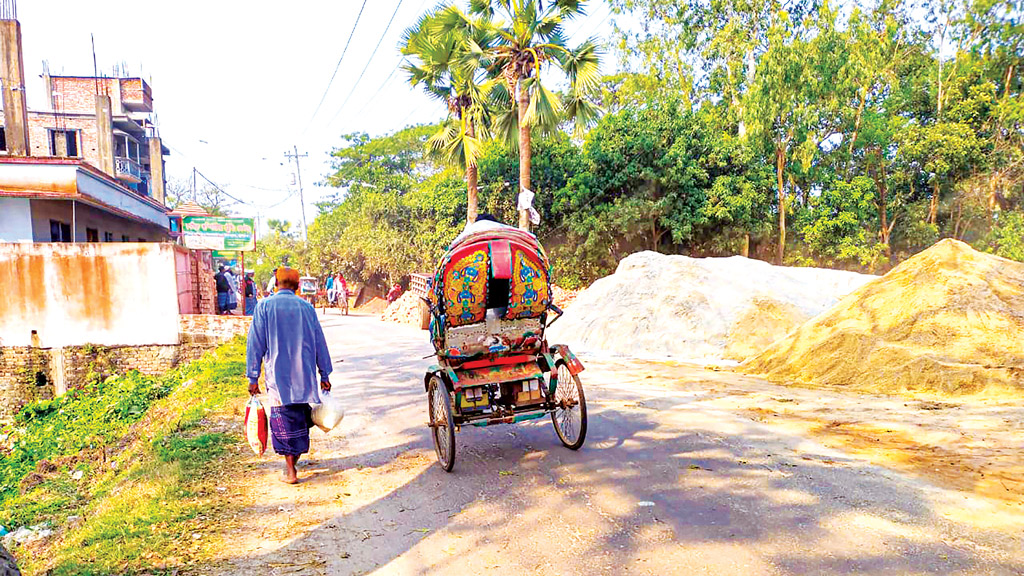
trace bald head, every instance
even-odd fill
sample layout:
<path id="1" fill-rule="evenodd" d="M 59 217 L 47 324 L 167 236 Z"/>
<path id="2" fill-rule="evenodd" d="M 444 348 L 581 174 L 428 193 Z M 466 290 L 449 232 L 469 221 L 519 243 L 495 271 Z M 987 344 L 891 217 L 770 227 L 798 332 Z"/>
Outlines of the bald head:
<path id="1" fill-rule="evenodd" d="M 277 269 L 276 275 L 277 285 L 280 289 L 284 289 L 294 291 L 298 291 L 300 276 L 298 271 L 287 267 L 281 267 Z"/>

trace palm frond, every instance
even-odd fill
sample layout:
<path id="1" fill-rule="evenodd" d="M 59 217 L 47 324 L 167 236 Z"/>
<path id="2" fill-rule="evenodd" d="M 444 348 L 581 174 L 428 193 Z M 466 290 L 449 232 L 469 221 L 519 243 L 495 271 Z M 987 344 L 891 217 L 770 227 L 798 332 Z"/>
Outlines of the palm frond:
<path id="1" fill-rule="evenodd" d="M 595 41 L 588 39 L 576 49 L 565 53 L 561 60 L 562 66 L 569 78 L 572 93 L 576 96 L 591 94 L 599 87 L 601 78 L 600 69 L 601 49 Z"/>
<path id="2" fill-rule="evenodd" d="M 586 98 L 574 95 L 572 95 L 563 100 L 563 114 L 564 118 L 573 122 L 573 136 L 577 138 L 582 138 L 586 131 L 597 123 L 603 111 L 597 104 Z"/>
<path id="3" fill-rule="evenodd" d="M 525 81 L 522 89 L 528 90 L 530 95 L 530 102 L 523 120 L 529 126 L 535 126 L 546 132 L 550 132 L 556 129 L 560 121 L 561 103 L 557 95 L 549 90 L 536 78 L 532 78 Z"/>

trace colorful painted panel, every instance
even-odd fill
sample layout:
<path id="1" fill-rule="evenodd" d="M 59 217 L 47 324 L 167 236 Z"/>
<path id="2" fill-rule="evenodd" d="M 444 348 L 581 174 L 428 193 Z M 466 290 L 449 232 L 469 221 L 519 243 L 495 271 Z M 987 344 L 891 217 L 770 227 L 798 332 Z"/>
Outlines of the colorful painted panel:
<path id="1" fill-rule="evenodd" d="M 470 387 L 502 382 L 508 382 L 542 378 L 543 374 L 538 364 L 532 361 L 523 364 L 503 365 L 467 370 L 458 371 L 459 382 L 456 386 L 456 390 Z"/>
<path id="2" fill-rule="evenodd" d="M 532 256 L 522 248 L 514 246 L 512 251 L 513 255 L 513 274 L 511 285 L 510 303 L 505 318 L 512 319 L 537 317 L 546 311 L 550 300 L 550 288 L 548 280 L 548 272 L 540 263 L 536 256 Z"/>
<path id="3" fill-rule="evenodd" d="M 449 263 L 444 273 L 443 290 L 445 312 L 449 325 L 458 326 L 483 321 L 486 314 L 486 292 L 488 269 L 487 247 L 484 245 L 463 255 Z"/>

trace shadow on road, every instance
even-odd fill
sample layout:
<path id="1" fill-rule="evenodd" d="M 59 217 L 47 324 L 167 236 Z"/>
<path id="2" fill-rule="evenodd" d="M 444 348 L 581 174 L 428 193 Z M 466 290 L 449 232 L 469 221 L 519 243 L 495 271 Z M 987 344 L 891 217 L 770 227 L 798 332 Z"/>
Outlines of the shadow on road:
<path id="1" fill-rule="evenodd" d="M 422 378 L 424 345 L 410 337 L 381 352 L 354 348 L 344 365 L 345 381 L 360 385 L 338 385 L 339 394 L 366 413 L 367 422 L 382 420 L 392 441 L 379 449 L 327 455 L 316 466 L 325 469 L 307 482 L 328 485 L 354 468 L 383 483 L 398 481 L 367 503 L 334 516 L 269 553 L 225 559 L 228 573 L 299 574 L 398 574 L 445 575 L 466 573 L 589 574 L 916 574 L 1021 574 L 1024 564 L 1005 550 L 1020 550 L 1020 539 L 997 531 L 981 531 L 951 522 L 935 512 L 928 488 L 896 474 L 839 455 L 790 450 L 802 438 L 787 438 L 765 425 L 700 408 L 672 395 L 603 384 L 587 387 L 591 414 L 587 445 L 577 453 L 561 447 L 548 420 L 514 426 L 463 429 L 457 437 L 456 471 L 449 475 L 435 465 L 426 420 Z"/>

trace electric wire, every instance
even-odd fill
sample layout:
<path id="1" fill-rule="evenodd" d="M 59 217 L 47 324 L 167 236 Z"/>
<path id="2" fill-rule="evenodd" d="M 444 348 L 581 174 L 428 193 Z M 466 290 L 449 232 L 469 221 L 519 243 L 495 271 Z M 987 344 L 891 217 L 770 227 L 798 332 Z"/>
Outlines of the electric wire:
<path id="1" fill-rule="evenodd" d="M 388 32 L 404 0 L 399 0 L 393 13 L 379 40 L 371 54 L 366 64 L 360 73 L 347 96 L 333 117 L 327 124 L 328 128 L 338 118 L 357 88 L 365 73 L 370 66 L 377 52 Z"/>
<path id="2" fill-rule="evenodd" d="M 402 64 L 406 63 L 407 59 L 403 58 L 399 63 L 394 66 L 386 79 L 382 83 L 374 93 L 366 102 L 363 106 L 356 114 L 358 117 L 371 103 L 375 102 L 376 97 L 392 78 L 397 70 L 399 70 Z"/>
<path id="3" fill-rule="evenodd" d="M 353 38 L 362 14 L 368 0 L 363 1 L 341 55 L 332 74 L 327 86 L 315 110 L 303 132 L 303 136 L 311 125 L 317 114 L 321 108 L 326 98 L 339 70 L 348 48 Z"/>

